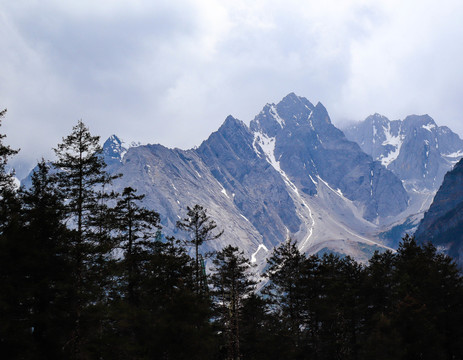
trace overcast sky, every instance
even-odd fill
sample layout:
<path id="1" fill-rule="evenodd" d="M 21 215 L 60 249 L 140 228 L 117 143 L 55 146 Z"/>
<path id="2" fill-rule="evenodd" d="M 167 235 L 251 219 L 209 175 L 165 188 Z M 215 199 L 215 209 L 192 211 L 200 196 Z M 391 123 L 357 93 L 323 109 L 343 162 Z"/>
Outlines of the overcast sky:
<path id="1" fill-rule="evenodd" d="M 0 0 L 0 107 L 9 109 L 0 131 L 7 134 L 7 143 L 22 150 L 15 163 L 33 165 L 41 156 L 52 157 L 51 150 L 81 118 L 94 134 L 106 138 L 114 133 L 127 142 L 158 143 L 171 147 L 190 148 L 199 144 L 218 128 L 229 114 L 248 123 L 267 103 L 277 102 L 290 92 L 324 104 L 336 126 L 341 126 L 348 121 L 359 121 L 376 111 L 392 119 L 403 119 L 406 115 L 428 113 L 441 125 L 448 125 L 462 137 L 463 128 L 463 2 L 459 0 L 364 0 L 284 0 L 232 0 L 97 0 Z"/>

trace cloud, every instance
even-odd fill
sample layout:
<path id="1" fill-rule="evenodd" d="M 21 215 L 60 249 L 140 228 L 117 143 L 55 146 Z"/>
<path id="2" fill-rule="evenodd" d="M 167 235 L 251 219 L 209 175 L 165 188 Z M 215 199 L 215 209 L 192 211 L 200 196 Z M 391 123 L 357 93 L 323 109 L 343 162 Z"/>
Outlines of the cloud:
<path id="1" fill-rule="evenodd" d="M 0 107 L 10 108 L 2 127 L 11 145 L 23 148 L 19 158 L 32 162 L 42 155 L 51 156 L 50 151 L 81 117 L 93 131 L 103 137 L 116 133 L 128 141 L 139 141 L 188 148 L 199 144 L 231 114 L 245 121 L 250 121 L 266 102 L 277 102 L 290 91 L 325 104 L 336 125 L 350 120 L 360 120 L 377 111 L 391 118 L 402 118 L 411 113 L 429 113 L 440 124 L 446 124 L 463 134 L 461 94 L 463 90 L 461 70 L 463 47 L 460 20 L 463 15 L 463 6 L 457 1 L 444 0 L 438 3 L 427 0 L 415 2 L 353 0 L 349 1 L 329 0 L 322 2 L 262 0 L 225 2 L 220 0 L 188 1 L 124 1 L 120 0 L 88 1 L 29 0 L 4 3 L 0 12 L 0 39 L 4 47 L 0 63 Z"/>

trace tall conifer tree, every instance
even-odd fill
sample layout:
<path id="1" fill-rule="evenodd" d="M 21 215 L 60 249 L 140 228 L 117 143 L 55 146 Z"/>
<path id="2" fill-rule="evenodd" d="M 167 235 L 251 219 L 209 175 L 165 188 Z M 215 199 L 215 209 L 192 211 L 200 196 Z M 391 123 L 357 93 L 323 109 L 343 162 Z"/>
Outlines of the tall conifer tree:
<path id="1" fill-rule="evenodd" d="M 103 232 L 95 219 L 96 213 L 105 214 L 101 210 L 104 186 L 110 183 L 117 176 L 109 176 L 105 170 L 105 164 L 101 154 L 102 149 L 100 145 L 98 136 L 92 136 L 85 124 L 80 120 L 69 135 L 54 149 L 57 159 L 53 164 L 57 171 L 56 177 L 57 185 L 63 193 L 66 200 L 66 210 L 68 225 L 73 231 L 73 235 L 70 240 L 72 251 L 74 285 L 76 293 L 74 299 L 73 314 L 75 321 L 74 333 L 69 343 L 72 347 L 75 358 L 82 358 L 84 343 L 95 334 L 90 331 L 84 336 L 85 329 L 91 329 L 90 322 L 97 321 L 89 315 L 93 311 L 85 311 L 97 305 L 104 295 L 101 283 L 105 283 L 104 261 L 112 251 L 107 236 L 98 236 L 102 234 L 106 234 L 110 232 Z"/>
<path id="2" fill-rule="evenodd" d="M 193 246 L 195 250 L 195 275 L 196 291 L 200 293 L 205 291 L 206 283 L 202 267 L 199 250 L 200 246 L 206 242 L 218 239 L 223 234 L 223 230 L 214 234 L 214 230 L 218 227 L 214 220 L 211 220 L 207 213 L 206 209 L 199 205 L 195 205 L 193 208 L 187 207 L 187 215 L 184 219 L 177 221 L 177 227 L 189 233 L 191 237 L 185 242 L 189 246 Z"/>
<path id="3" fill-rule="evenodd" d="M 245 258 L 243 253 L 236 247 L 230 245 L 218 252 L 213 260 L 214 267 L 213 269 L 212 282 L 214 289 L 214 293 L 215 302 L 219 310 L 218 316 L 227 349 L 227 359 L 232 360 L 237 360 L 242 358 L 240 347 L 240 328 L 243 321 L 242 312 L 245 298 L 249 296 L 253 291 L 255 287 L 255 282 L 251 280 L 249 272 L 251 265 L 249 259 Z"/>
<path id="4" fill-rule="evenodd" d="M 64 224 L 65 212 L 64 200 L 61 192 L 54 185 L 52 178 L 49 173 L 49 166 L 42 160 L 32 175 L 32 186 L 28 189 L 21 189 L 20 193 L 23 204 L 22 227 L 21 241 L 27 250 L 24 255 L 25 269 L 27 283 L 22 286 L 28 290 L 27 301 L 34 348 L 37 358 L 46 359 L 63 357 L 62 349 L 66 342 L 72 329 L 72 325 L 66 311 L 69 307 L 68 299 L 73 291 L 71 287 L 69 253 L 68 242 L 69 231 Z"/>
<path id="5" fill-rule="evenodd" d="M 123 269 L 123 282 L 126 286 L 125 295 L 129 303 L 132 305 L 139 303 L 139 294 L 141 282 L 145 272 L 143 268 L 152 255 L 153 251 L 154 241 L 160 237 L 160 221 L 159 214 L 153 211 L 140 206 L 138 202 L 142 201 L 145 195 L 136 195 L 136 190 L 130 187 L 125 187 L 115 209 L 119 235 L 119 243 L 118 247 L 123 251 L 122 265 Z"/>

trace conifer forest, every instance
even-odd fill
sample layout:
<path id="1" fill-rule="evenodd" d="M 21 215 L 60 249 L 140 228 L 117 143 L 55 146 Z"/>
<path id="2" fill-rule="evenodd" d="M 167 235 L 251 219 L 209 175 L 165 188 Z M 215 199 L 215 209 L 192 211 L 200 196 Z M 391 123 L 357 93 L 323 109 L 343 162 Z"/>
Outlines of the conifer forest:
<path id="1" fill-rule="evenodd" d="M 432 244 L 420 245 L 410 236 L 405 236 L 396 251 L 375 252 L 367 265 L 334 254 L 308 255 L 300 252 L 294 241 L 286 238 L 273 252 L 263 274 L 256 274 L 251 263 L 240 249 L 230 245 L 217 252 L 206 254 L 202 249 L 204 243 L 218 239 L 222 233 L 220 224 L 216 224 L 201 205 L 191 204 L 177 223 L 179 238 L 164 236 L 158 213 L 143 206 L 143 194 L 128 186 L 120 193 L 113 192 L 111 184 L 117 177 L 106 172 L 98 136 L 92 135 L 81 120 L 55 149 L 55 161 L 42 160 L 36 166 L 31 186 L 16 188 L 7 161 L 18 152 L 5 144 L 5 135 L 0 135 L 0 352 L 2 359 L 247 359 L 251 360 L 266 359 L 463 359 L 463 284 L 461 272 L 453 260 L 437 251 Z"/>

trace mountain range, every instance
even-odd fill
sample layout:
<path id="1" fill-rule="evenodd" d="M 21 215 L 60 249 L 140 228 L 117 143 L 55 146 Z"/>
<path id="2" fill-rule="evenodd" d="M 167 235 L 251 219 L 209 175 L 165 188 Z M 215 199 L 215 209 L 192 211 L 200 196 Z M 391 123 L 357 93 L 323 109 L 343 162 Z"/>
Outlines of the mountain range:
<path id="1" fill-rule="evenodd" d="M 362 262 L 366 262 L 376 250 L 394 249 L 405 232 L 412 233 L 419 227 L 416 235 L 421 238 L 432 228 L 440 235 L 447 219 L 457 220 L 457 212 L 448 215 L 456 206 L 452 192 L 459 180 L 458 175 L 446 175 L 445 179 L 456 179 L 453 186 L 443 184 L 443 194 L 434 197 L 445 175 L 463 155 L 463 141 L 447 127 L 439 127 L 429 115 L 411 115 L 402 120 L 391 121 L 378 113 L 342 131 L 333 125 L 326 109 L 320 102 L 314 105 L 307 99 L 291 93 L 276 104 L 266 104 L 249 125 L 231 116 L 198 147 L 189 150 L 173 149 L 157 144 L 127 146 L 114 134 L 103 144 L 103 155 L 110 173 L 124 175 L 113 183 L 117 191 L 129 185 L 146 195 L 143 205 L 160 213 L 164 234 L 181 238 L 185 235 L 176 228 L 176 222 L 186 215 L 187 206 L 202 205 L 224 234 L 220 239 L 207 244 L 203 250 L 218 250 L 229 244 L 240 247 L 252 260 L 263 268 L 272 248 L 289 238 L 297 241 L 300 250 L 309 254 L 330 252 L 342 255 L 349 255 Z M 437 244 L 453 254 L 459 247 L 448 242 Z M 461 162 L 455 168 L 456 173 L 462 166 Z"/>
<path id="2" fill-rule="evenodd" d="M 442 183 L 444 176 L 463 155 L 463 140 L 446 126 L 438 126 L 429 115 L 411 115 L 402 120 L 391 120 L 379 114 L 374 114 L 358 124 L 343 129 L 347 138 L 358 143 L 362 149 L 374 159 L 379 161 L 401 179 L 408 190 L 426 190 L 436 191 Z"/>
<path id="3" fill-rule="evenodd" d="M 408 161 L 400 152 L 411 144 L 431 142 L 428 135 L 413 127 L 426 126 L 430 134 L 438 126 L 419 117 L 415 122 L 413 117 L 400 126 L 376 114 L 355 127 L 343 131 L 334 126 L 325 107 L 320 103 L 314 105 L 308 100 L 291 93 L 276 104 L 267 104 L 249 125 L 231 116 L 227 117 L 222 126 L 198 147 L 190 150 L 170 149 L 160 145 L 149 145 L 126 147 L 117 136 L 113 136 L 104 143 L 104 154 L 110 173 L 122 173 L 123 177 L 115 183 L 115 188 L 131 186 L 146 194 L 145 205 L 160 212 L 165 235 L 184 236 L 175 228 L 176 221 L 185 215 L 187 206 L 200 204 L 225 232 L 221 239 L 209 244 L 209 249 L 220 249 L 226 244 L 237 245 L 256 262 L 262 262 L 273 248 L 288 238 L 296 240 L 301 251 L 309 253 L 331 252 L 352 256 L 361 261 L 366 261 L 375 250 L 384 250 L 395 244 L 381 235 L 414 214 L 419 213 L 415 200 L 417 191 L 434 194 L 429 182 L 414 181 L 423 175 L 410 176 L 411 172 L 397 170 Z M 429 148 L 427 167 L 436 184 L 445 164 L 451 165 L 451 151 L 457 155 L 463 148 L 457 135 L 452 146 L 441 133 L 437 139 L 442 142 L 440 159 L 448 161 L 443 165 L 435 160 L 434 149 Z M 374 139 L 368 138 L 369 131 L 366 124 L 373 124 L 377 128 Z M 381 134 L 379 129 L 392 129 Z M 414 143 L 408 138 L 416 134 Z M 365 145 L 371 143 L 378 146 Z"/>
<path id="4" fill-rule="evenodd" d="M 347 138 L 358 143 L 364 151 L 390 170 L 401 180 L 409 196 L 408 210 L 395 219 L 395 224 L 379 236 L 392 246 L 396 246 L 400 238 L 406 233 L 413 233 L 417 228 L 426 211 L 429 207 L 446 174 L 463 155 L 463 140 L 446 126 L 438 126 L 429 115 L 411 115 L 402 120 L 390 120 L 386 117 L 375 113 L 359 123 L 343 129 Z"/>

